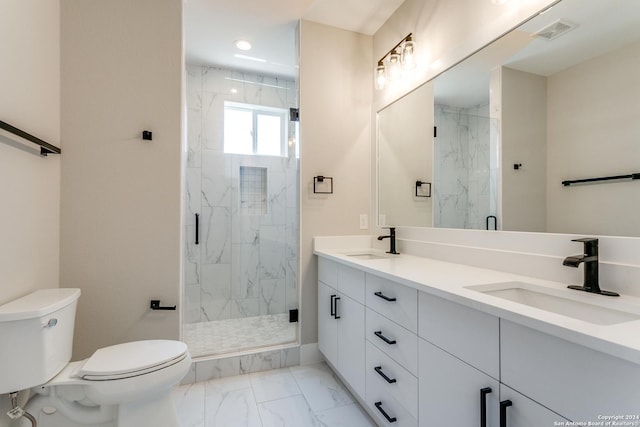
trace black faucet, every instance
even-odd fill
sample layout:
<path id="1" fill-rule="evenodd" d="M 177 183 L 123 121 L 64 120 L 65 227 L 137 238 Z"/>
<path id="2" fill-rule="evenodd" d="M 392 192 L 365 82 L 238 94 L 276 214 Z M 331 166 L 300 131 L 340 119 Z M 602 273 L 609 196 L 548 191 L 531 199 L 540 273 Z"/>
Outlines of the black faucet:
<path id="1" fill-rule="evenodd" d="M 598 238 L 582 238 L 571 240 L 576 242 L 580 242 L 584 244 L 583 254 L 568 257 L 563 260 L 563 265 L 577 268 L 579 264 L 584 263 L 584 277 L 583 286 L 574 285 L 568 286 L 568 288 L 578 290 L 609 296 L 620 296 L 617 293 L 600 289 L 599 284 L 598 253 Z"/>
<path id="2" fill-rule="evenodd" d="M 390 250 L 386 252 L 392 254 L 398 254 L 400 253 L 396 251 L 396 242 L 395 227 L 389 227 L 390 233 L 389 235 L 382 235 L 377 237 L 377 239 L 381 241 L 382 240 L 386 238 L 390 238 Z"/>

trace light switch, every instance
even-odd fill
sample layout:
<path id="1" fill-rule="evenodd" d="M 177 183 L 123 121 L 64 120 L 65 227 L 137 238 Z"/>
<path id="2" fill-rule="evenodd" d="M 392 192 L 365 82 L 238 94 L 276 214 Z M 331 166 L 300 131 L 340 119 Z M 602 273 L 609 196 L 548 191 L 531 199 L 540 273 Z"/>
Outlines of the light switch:
<path id="1" fill-rule="evenodd" d="M 360 224 L 360 228 L 361 230 L 365 230 L 369 228 L 368 223 L 368 215 L 366 214 L 360 214 L 360 221 L 359 219 Z"/>

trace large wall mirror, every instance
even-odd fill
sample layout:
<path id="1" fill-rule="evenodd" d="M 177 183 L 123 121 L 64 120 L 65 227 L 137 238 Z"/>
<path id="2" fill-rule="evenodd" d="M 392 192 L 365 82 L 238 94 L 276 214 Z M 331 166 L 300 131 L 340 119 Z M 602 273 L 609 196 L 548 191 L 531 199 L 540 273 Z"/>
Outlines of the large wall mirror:
<path id="1" fill-rule="evenodd" d="M 640 236 L 640 221 L 636 218 L 640 204 L 640 178 L 640 155 L 640 0 L 563 0 L 424 85 L 378 112 L 378 221 L 380 225 L 416 226 L 629 236 Z M 417 181 L 430 182 L 430 197 L 426 197 L 414 188 Z M 624 177 L 616 179 L 591 180 L 591 178 Z M 588 181 L 564 185 L 567 181 Z"/>

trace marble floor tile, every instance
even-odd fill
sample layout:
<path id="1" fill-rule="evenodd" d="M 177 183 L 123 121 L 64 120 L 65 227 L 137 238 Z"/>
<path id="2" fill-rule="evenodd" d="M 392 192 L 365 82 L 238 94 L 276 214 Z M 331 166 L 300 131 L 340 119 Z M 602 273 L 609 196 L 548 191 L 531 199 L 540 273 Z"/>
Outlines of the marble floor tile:
<path id="1" fill-rule="evenodd" d="M 205 400 L 205 427 L 223 427 L 232 426 L 261 427 L 262 424 L 255 399 L 251 388 L 212 393 L 207 393 Z"/>
<path id="2" fill-rule="evenodd" d="M 324 363 L 320 363 L 310 365 L 291 367 L 290 369 L 305 397 L 313 411 L 319 411 L 346 405 L 355 402 L 354 398 L 335 375 L 331 369 Z"/>
<path id="3" fill-rule="evenodd" d="M 277 369 L 254 373 L 249 375 L 255 395 L 256 401 L 260 403 L 264 402 L 302 394 L 290 370 L 286 369 Z"/>
<path id="4" fill-rule="evenodd" d="M 315 414 L 317 419 L 321 426 L 326 427 L 375 427 L 376 425 L 357 403 L 353 403 L 348 405 L 317 412 Z"/>
<path id="5" fill-rule="evenodd" d="M 259 404 L 259 409 L 263 424 L 263 427 L 320 427 L 320 424 L 313 412 L 302 395 L 299 395 L 291 397 L 270 401 Z"/>
<path id="6" fill-rule="evenodd" d="M 178 415 L 178 419 L 181 427 L 204 427 L 205 405 L 205 383 L 194 383 L 174 388 L 172 395 L 174 404 Z"/>
<path id="7" fill-rule="evenodd" d="M 312 365 L 298 366 L 199 382 L 175 387 L 173 394 L 173 400 L 177 410 L 181 427 L 375 427 L 374 423 L 324 362 Z"/>

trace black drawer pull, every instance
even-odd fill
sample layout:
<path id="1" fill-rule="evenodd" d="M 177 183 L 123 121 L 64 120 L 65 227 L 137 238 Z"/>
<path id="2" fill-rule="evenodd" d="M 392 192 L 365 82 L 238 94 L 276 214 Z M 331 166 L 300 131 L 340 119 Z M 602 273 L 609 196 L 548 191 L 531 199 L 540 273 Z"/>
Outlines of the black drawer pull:
<path id="1" fill-rule="evenodd" d="M 330 315 L 335 317 L 335 299 L 337 295 L 333 294 L 335 295 L 331 295 L 330 300 L 331 298 L 330 307 Z"/>
<path id="2" fill-rule="evenodd" d="M 375 331 L 374 334 L 385 342 L 390 345 L 396 344 L 397 343 L 396 340 L 391 340 L 383 335 L 382 332 L 383 331 Z"/>
<path id="3" fill-rule="evenodd" d="M 482 427 L 486 427 L 487 425 L 486 402 L 487 398 L 487 394 L 491 393 L 492 389 L 489 387 L 485 387 L 480 390 L 480 426 Z"/>
<path id="4" fill-rule="evenodd" d="M 373 403 L 375 406 L 379 411 L 386 419 L 389 423 L 393 423 L 397 421 L 397 418 L 395 417 L 391 417 L 386 413 L 382 407 L 382 403 L 381 401 Z"/>
<path id="5" fill-rule="evenodd" d="M 335 300 L 335 310 L 334 317 L 335 319 L 339 319 L 342 317 L 338 315 L 338 302 L 340 299 L 340 297 L 336 296 L 334 302 Z"/>
<path id="6" fill-rule="evenodd" d="M 379 297 L 389 302 L 393 302 L 398 300 L 394 297 L 390 297 L 386 296 L 380 291 L 376 292 L 375 291 L 374 295 Z"/>
<path id="7" fill-rule="evenodd" d="M 505 400 L 501 402 L 500 403 L 500 427 L 507 427 L 507 407 L 509 407 L 513 405 L 511 400 Z"/>
<path id="8" fill-rule="evenodd" d="M 390 378 L 382 372 L 382 367 L 380 366 L 376 366 L 378 367 L 374 367 L 374 369 L 380 376 L 386 380 L 389 384 L 395 383 L 398 381 L 394 378 Z"/>

